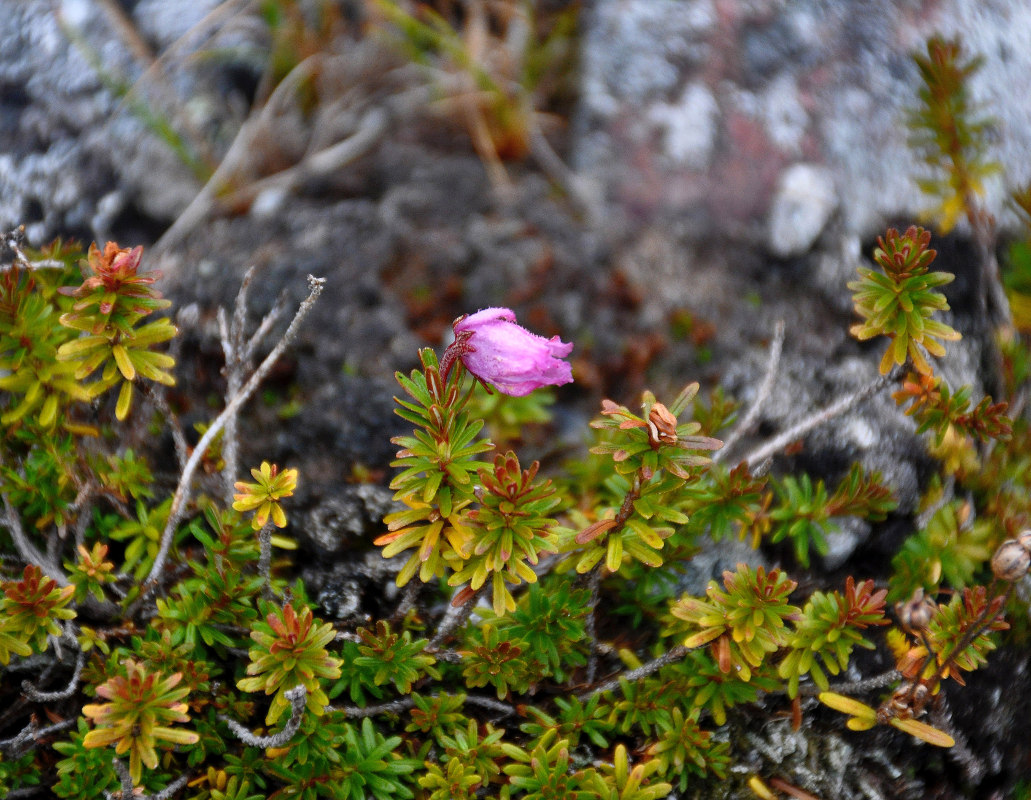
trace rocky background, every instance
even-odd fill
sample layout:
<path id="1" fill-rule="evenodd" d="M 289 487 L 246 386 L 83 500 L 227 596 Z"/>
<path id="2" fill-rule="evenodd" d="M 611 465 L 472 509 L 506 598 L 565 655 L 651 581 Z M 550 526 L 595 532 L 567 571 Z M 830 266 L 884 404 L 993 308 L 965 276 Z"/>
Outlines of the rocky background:
<path id="1" fill-rule="evenodd" d="M 533 141 L 499 164 L 478 154 L 464 121 L 461 91 L 444 89 L 462 76 L 422 71 L 372 28 L 370 7 L 358 0 L 283 2 L 311 26 L 294 37 L 300 51 L 317 54 L 298 91 L 270 91 L 266 71 L 278 41 L 256 3 L 239 0 L 0 0 L 0 230 L 23 224 L 35 245 L 59 236 L 146 246 L 149 266 L 165 272 L 165 289 L 181 310 L 183 376 L 177 400 L 188 422 L 207 419 L 209 398 L 221 391 L 215 308 L 231 303 L 247 267 L 258 267 L 250 299 L 256 323 L 282 293 L 300 299 L 308 272 L 327 278 L 327 288 L 295 348 L 243 422 L 244 464 L 266 458 L 299 467 L 302 477 L 293 532 L 325 569 L 308 571 L 329 615 L 356 614 L 362 592 L 379 593 L 378 556 L 363 556 L 389 502 L 390 437 L 402 427 L 392 415 L 393 371 L 412 367 L 418 346 L 443 344 L 455 316 L 490 305 L 509 305 L 533 329 L 574 342 L 576 384 L 559 392 L 557 451 L 575 445 L 602 395 L 630 404 L 645 386 L 661 395 L 696 379 L 749 403 L 759 382 L 776 322 L 786 321 L 785 357 L 756 435 L 769 435 L 875 375 L 877 354 L 848 337 L 851 305 L 845 283 L 888 224 L 909 225 L 929 205 L 915 185 L 922 169 L 908 146 L 904 112 L 916 102 L 917 71 L 909 55 L 932 33 L 961 34 L 967 50 L 986 59 L 970 89 L 996 121 L 991 131 L 1004 174 L 987 187 L 986 202 L 1005 233 L 1014 223 L 1004 201 L 1007 191 L 1031 178 L 1031 6 L 1021 0 L 538 0 L 539 16 L 579 10 L 552 83 L 532 98 Z M 954 702 L 953 712 L 968 741 L 945 756 L 885 731 L 858 738 L 830 732 L 819 743 L 757 719 L 740 752 L 752 752 L 751 769 L 779 770 L 823 797 L 1004 797 L 1030 771 L 1028 664 L 1012 655 L 994 660 Z M 883 396 L 809 437 L 796 463 L 833 481 L 857 458 L 886 476 L 909 514 L 929 467 L 908 423 Z M 963 229 L 938 241 L 941 268 L 958 273 L 949 290 L 954 326 L 964 333 L 943 368 L 951 383 L 982 385 L 982 321 L 977 319 L 972 249 Z M 825 567 L 882 578 L 908 526 L 850 529 L 837 538 Z M 698 563 L 714 573 L 743 556 L 734 551 Z M 487 60 L 505 56 L 496 31 L 488 31 Z"/>

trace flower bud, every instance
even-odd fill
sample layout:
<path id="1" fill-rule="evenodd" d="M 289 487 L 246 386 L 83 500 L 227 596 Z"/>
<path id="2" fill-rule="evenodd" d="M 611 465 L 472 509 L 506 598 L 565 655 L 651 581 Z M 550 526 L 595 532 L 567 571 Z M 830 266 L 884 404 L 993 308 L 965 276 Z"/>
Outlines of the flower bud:
<path id="1" fill-rule="evenodd" d="M 924 591 L 922 587 L 916 589 L 910 599 L 904 603 L 897 603 L 895 609 L 900 623 L 905 630 L 911 633 L 916 633 L 925 629 L 936 611 L 937 607 L 933 600 L 924 596 Z"/>
<path id="2" fill-rule="evenodd" d="M 517 324 L 514 312 L 506 308 L 488 308 L 471 315 L 460 318 L 454 323 L 455 341 L 448 349 L 441 361 L 442 370 L 445 374 L 455 358 L 459 358 L 473 375 L 507 395 L 523 396 L 544 385 L 560 385 L 573 381 L 570 365 L 562 359 L 570 354 L 573 344 L 561 342 L 557 336 L 549 339 L 536 335 Z"/>
<path id="3" fill-rule="evenodd" d="M 648 421 L 649 441 L 652 447 L 656 449 L 663 444 L 674 445 L 678 443 L 679 439 L 676 428 L 677 424 L 677 419 L 664 404 L 657 402 L 652 405 L 648 415 Z"/>
<path id="4" fill-rule="evenodd" d="M 1027 550 L 1031 553 L 1031 529 L 1025 529 L 1018 534 L 1017 541 Z"/>
<path id="5" fill-rule="evenodd" d="M 1031 562 L 1031 554 L 1018 540 L 1010 539 L 1002 543 L 991 559 L 991 567 L 995 576 L 1001 580 L 1012 582 L 1019 580 L 1027 573 Z"/>

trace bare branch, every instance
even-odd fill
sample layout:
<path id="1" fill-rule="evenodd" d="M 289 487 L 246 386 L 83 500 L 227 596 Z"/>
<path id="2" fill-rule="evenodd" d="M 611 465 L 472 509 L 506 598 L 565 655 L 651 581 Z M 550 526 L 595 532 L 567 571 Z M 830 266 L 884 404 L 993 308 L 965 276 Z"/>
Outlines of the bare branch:
<path id="1" fill-rule="evenodd" d="M 815 428 L 850 410 L 894 381 L 898 370 L 893 370 L 888 375 L 881 375 L 856 391 L 842 397 L 781 433 L 748 454 L 744 460 L 750 468 L 764 461 L 777 453 L 789 444 L 799 439 Z"/>
<path id="2" fill-rule="evenodd" d="M 599 598 L 600 588 L 602 576 L 601 565 L 599 562 L 592 570 L 588 579 L 589 596 L 587 616 L 585 622 L 585 631 L 588 641 L 589 650 L 586 679 L 588 683 L 594 683 L 597 671 L 597 658 L 596 611 Z"/>
<path id="3" fill-rule="evenodd" d="M 76 720 L 72 719 L 62 721 L 40 729 L 33 720 L 15 736 L 5 740 L 0 740 L 0 752 L 5 752 L 18 758 L 36 747 L 43 738 L 71 728 L 75 726 Z"/>
<path id="4" fill-rule="evenodd" d="M 355 719 L 369 717 L 384 713 L 399 713 L 411 708 L 414 704 L 413 700 L 409 696 L 395 701 L 374 706 L 369 706 L 364 708 L 352 707 L 342 707 L 334 708 L 333 710 L 343 713 L 346 717 Z"/>
<path id="5" fill-rule="evenodd" d="M 252 265 L 246 272 L 241 283 L 234 305 L 233 322 L 228 324 L 225 310 L 220 308 L 218 314 L 220 337 L 225 360 L 225 374 L 227 383 L 225 399 L 227 406 L 240 389 L 247 366 L 247 360 L 243 355 L 243 329 L 246 323 L 246 308 L 248 291 L 256 270 Z M 224 464 L 222 475 L 225 488 L 225 503 L 231 503 L 234 485 L 238 475 L 239 467 L 237 425 L 238 414 L 233 414 L 226 421 L 222 449 Z"/>
<path id="6" fill-rule="evenodd" d="M 860 694 L 884 688 L 902 679 L 901 673 L 894 669 L 861 680 L 838 683 L 830 686 L 829 691 L 845 695 Z M 818 695 L 822 690 L 812 684 L 807 684 L 799 687 L 799 694 L 807 696 Z"/>
<path id="7" fill-rule="evenodd" d="M 187 462 L 189 449 L 187 441 L 179 419 L 172 411 L 163 392 L 150 384 L 138 381 L 137 385 L 146 398 L 151 402 L 164 419 L 171 432 L 176 454 L 177 464 L 181 472 Z"/>
<path id="8" fill-rule="evenodd" d="M 115 769 L 118 774 L 121 785 L 121 791 L 118 793 L 117 800 L 131 800 L 133 797 L 133 781 L 128 767 L 115 755 L 112 759 L 112 763 Z M 115 800 L 115 793 L 106 793 L 107 800 Z"/>
<path id="9" fill-rule="evenodd" d="M 466 695 L 464 702 L 472 705 L 476 705 L 506 716 L 513 716 L 518 714 L 517 710 L 514 706 L 496 700 L 492 698 L 473 695 Z"/>
<path id="10" fill-rule="evenodd" d="M 150 797 L 143 800 L 168 800 L 187 783 L 188 776 L 182 775 L 170 784 L 164 789 L 157 793 L 149 796 Z"/>
<path id="11" fill-rule="evenodd" d="M 0 243 L 8 248 L 14 256 L 12 263 L 8 264 L 0 264 L 0 273 L 6 272 L 12 269 L 23 269 L 27 271 L 46 269 L 63 269 L 66 265 L 60 260 L 42 260 L 30 261 L 22 248 L 25 237 L 25 227 L 22 225 L 3 234 L 0 238 Z"/>
<path id="12" fill-rule="evenodd" d="M 579 700 L 583 701 L 597 694 L 612 690 L 619 687 L 621 679 L 632 683 L 650 675 L 667 665 L 681 660 L 690 649 L 678 644 L 662 655 L 636 669 L 624 673 L 592 689 L 577 696 Z"/>
<path id="13" fill-rule="evenodd" d="M 265 338 L 271 329 L 283 314 L 286 308 L 287 296 L 285 292 L 280 295 L 272 309 L 266 314 L 255 331 L 247 342 L 243 352 L 242 358 L 246 362 L 254 357 L 257 347 Z"/>
<path id="14" fill-rule="evenodd" d="M 301 83 L 316 72 L 321 55 L 315 54 L 301 61 L 274 89 L 268 100 L 257 115 L 252 115 L 244 121 L 224 157 L 209 180 L 175 221 L 151 249 L 152 257 L 168 251 L 208 215 L 218 201 L 220 193 L 231 184 L 234 177 L 246 164 L 251 155 L 253 143 L 267 126 L 275 110 L 279 108 L 282 101 Z"/>
<path id="15" fill-rule="evenodd" d="M 272 599 L 271 578 L 271 539 L 273 527 L 271 519 L 264 524 L 258 534 L 260 551 L 259 555 L 258 572 L 264 578 L 263 595 L 266 599 Z"/>
<path id="16" fill-rule="evenodd" d="M 601 214 L 600 198 L 595 196 L 585 188 L 585 180 L 568 167 L 554 150 L 538 126 L 533 124 L 530 136 L 530 149 L 533 156 L 550 179 L 566 194 L 576 211 L 583 215 L 592 227 L 599 221 Z"/>
<path id="17" fill-rule="evenodd" d="M 22 689 L 26 697 L 35 702 L 50 702 L 70 698 L 77 690 L 81 673 L 84 667 L 85 659 L 84 653 L 80 650 L 77 655 L 73 673 L 66 688 L 58 691 L 50 692 L 41 691 L 27 681 L 22 681 Z"/>
<path id="18" fill-rule="evenodd" d="M 483 590 L 482 586 L 460 608 L 449 607 L 437 630 L 426 649 L 429 653 L 438 651 L 453 631 L 466 622 L 472 613 Z"/>
<path id="19" fill-rule="evenodd" d="M 405 589 L 403 596 L 397 607 L 391 616 L 392 621 L 401 621 L 415 605 L 419 594 L 424 584 L 420 581 L 413 581 L 409 582 Z"/>
<path id="20" fill-rule="evenodd" d="M 225 715 L 220 715 L 217 717 L 228 726 L 235 736 L 249 746 L 260 748 L 272 748 L 283 747 L 292 739 L 299 729 L 302 721 L 307 699 L 307 689 L 301 684 L 286 691 L 284 695 L 291 705 L 291 716 L 280 732 L 266 736 L 257 736 L 253 734 L 238 722 Z"/>
<path id="21" fill-rule="evenodd" d="M 21 520 L 11 503 L 6 493 L 0 493 L 4 507 L 4 515 L 0 519 L 0 523 L 6 527 L 16 549 L 25 562 L 38 566 L 43 573 L 63 587 L 69 585 L 69 581 L 60 568 L 46 557 L 34 546 L 25 533 Z"/>
<path id="22" fill-rule="evenodd" d="M 308 314 L 324 288 L 325 279 L 308 276 L 310 294 L 301 304 L 283 336 L 217 418 L 213 421 L 197 444 L 184 469 L 172 501 L 167 522 L 161 538 L 160 547 L 145 583 L 152 587 L 163 570 L 176 528 L 181 519 L 190 496 L 193 476 L 206 450 L 227 422 L 250 397 L 295 337 L 302 321 Z"/>
<path id="23" fill-rule="evenodd" d="M 773 339 L 771 343 L 765 374 L 752 404 L 745 416 L 724 439 L 724 447 L 712 455 L 712 461 L 718 462 L 724 459 L 739 439 L 749 431 L 757 421 L 762 408 L 771 394 L 775 381 L 782 352 L 785 334 L 785 325 L 784 320 L 778 320 L 775 325 Z"/>

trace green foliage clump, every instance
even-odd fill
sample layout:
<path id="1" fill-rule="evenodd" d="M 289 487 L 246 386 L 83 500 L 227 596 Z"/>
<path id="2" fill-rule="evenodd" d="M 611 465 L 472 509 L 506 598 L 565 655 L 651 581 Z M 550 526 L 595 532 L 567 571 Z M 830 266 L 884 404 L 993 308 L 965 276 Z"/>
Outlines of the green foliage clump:
<path id="1" fill-rule="evenodd" d="M 852 327 L 852 334 L 863 341 L 883 334 L 892 340 L 880 361 L 880 372 L 886 375 L 894 365 L 903 365 L 909 359 L 919 374 L 928 375 L 933 369 L 923 354 L 924 350 L 937 357 L 945 355 L 945 349 L 941 342 L 959 340 L 960 334 L 944 323 L 933 319 L 934 312 L 949 309 L 945 296 L 934 289 L 952 281 L 954 276 L 945 272 L 927 272 L 937 252 L 929 247 L 931 236 L 929 231 L 912 226 L 903 235 L 891 228 L 884 237 L 879 237 L 874 259 L 882 272 L 863 267 L 859 268 L 860 279 L 848 284 L 854 295 L 855 311 L 864 321 Z"/>
<path id="2" fill-rule="evenodd" d="M 413 684 L 426 675 L 436 678 L 441 676 L 435 666 L 436 658 L 425 652 L 428 642 L 424 639 L 413 640 L 410 631 L 405 630 L 399 634 L 392 631 L 389 623 L 381 620 L 376 625 L 374 630 L 360 629 L 358 633 L 361 643 L 358 648 L 361 655 L 354 660 L 355 667 L 372 669 L 373 683 L 377 686 L 390 682 L 403 694 L 408 694 Z"/>
<path id="3" fill-rule="evenodd" d="M 798 585 L 777 568 L 767 573 L 763 567 L 753 568 L 741 563 L 736 572 L 724 572 L 724 591 L 712 580 L 707 589 L 708 601 L 684 596 L 670 609 L 673 616 L 685 622 L 691 634 L 684 640 L 684 647 L 694 648 L 714 641 L 720 669 L 725 675 L 733 669 L 747 682 L 753 669 L 762 665 L 767 654 L 775 652 L 789 642 L 788 623 L 799 618 L 801 610 L 787 602 L 787 598 Z"/>
<path id="4" fill-rule="evenodd" d="M 83 284 L 67 293 L 75 299 L 70 310 L 61 315 L 60 324 L 86 334 L 63 344 L 57 349 L 56 360 L 75 366 L 74 376 L 79 382 L 101 369 L 100 377 L 88 390 L 95 395 L 121 383 L 115 415 L 121 421 L 128 416 L 135 382 L 139 376 L 171 387 L 175 381 L 169 370 L 175 363 L 173 357 L 153 350 L 153 346 L 168 341 L 178 333 L 167 317 L 140 324 L 149 315 L 170 305 L 152 286 L 159 275 L 138 272 L 144 248 L 123 249 L 108 241 L 103 251 L 91 244 L 83 270 Z"/>
<path id="5" fill-rule="evenodd" d="M 933 175 L 918 182 L 922 190 L 938 199 L 939 205 L 931 212 L 943 233 L 950 231 L 961 215 L 971 213 L 976 197 L 984 193 L 984 180 L 999 171 L 999 165 L 989 159 L 987 133 L 994 123 L 990 118 L 976 116 L 978 110 L 969 97 L 969 78 L 982 67 L 983 58 L 965 58 L 959 39 L 947 40 L 938 35 L 927 40 L 925 52 L 913 55 L 923 83 L 919 91 L 920 104 L 911 114 L 912 143 Z"/>
<path id="6" fill-rule="evenodd" d="M 152 770 L 158 765 L 157 746 L 196 744 L 199 738 L 196 732 L 170 727 L 173 723 L 189 721 L 188 704 L 183 701 L 189 692 L 189 687 L 179 685 L 183 677 L 180 673 L 164 676 L 131 659 L 127 659 L 121 664 L 124 674 L 115 674 L 97 688 L 95 692 L 109 702 L 83 706 L 82 713 L 94 722 L 95 727 L 86 734 L 82 741 L 84 747 L 91 748 L 115 745 L 115 754 L 129 753 L 129 771 L 134 783 L 140 782 L 143 764 Z"/>
<path id="7" fill-rule="evenodd" d="M 307 692 L 306 708 L 316 716 L 321 716 L 330 700 L 321 686 L 321 681 L 340 677 L 339 661 L 324 648 L 336 637 L 332 625 L 317 621 L 308 607 L 302 606 L 298 609 L 290 603 L 267 612 L 264 620 L 256 623 L 250 634 L 256 645 L 249 651 L 250 661 L 246 670 L 248 677 L 238 680 L 237 687 L 246 692 L 263 691 L 274 696 L 266 716 L 266 724 L 274 725 L 289 708 L 288 691 L 302 685 Z"/>
<path id="8" fill-rule="evenodd" d="M 865 581 L 857 586 L 853 578 L 848 576 L 844 593 L 813 592 L 803 609 L 801 618 L 795 624 L 795 631 L 789 643 L 792 650 L 779 665 L 779 676 L 788 680 L 788 695 L 793 697 L 797 696 L 800 676 L 809 673 L 819 688 L 826 691 L 829 687 L 827 672 L 835 676 L 847 667 L 854 646 L 872 649 L 876 646 L 860 633 L 864 628 L 891 624 L 884 616 L 885 590 L 874 591 L 873 581 Z"/>
<path id="9" fill-rule="evenodd" d="M 536 461 L 529 469 L 522 470 L 515 454 L 511 452 L 495 458 L 493 471 L 480 470 L 477 494 L 480 506 L 468 514 L 472 532 L 471 553 L 464 567 L 449 578 L 450 585 L 462 585 L 468 581 L 471 590 L 478 590 L 492 575 L 493 607 L 497 614 L 515 610 L 516 604 L 507 584 L 536 583 L 537 577 L 531 566 L 538 564 L 541 553 L 554 552 L 558 546 L 548 538 L 548 530 L 556 524 L 548 515 L 561 502 L 549 481 L 534 483 L 539 465 Z"/>
<path id="10" fill-rule="evenodd" d="M 3 594 L 0 603 L 0 664 L 8 665 L 12 652 L 25 657 L 33 652 L 41 653 L 46 651 L 48 637 L 60 637 L 62 633 L 58 620 L 70 620 L 77 616 L 75 610 L 68 608 L 75 590 L 73 586 L 60 587 L 56 581 L 43 575 L 39 566 L 29 564 L 25 566 L 21 580 L 3 582 Z"/>
<path id="11" fill-rule="evenodd" d="M 858 516 L 874 521 L 883 520 L 896 506 L 890 490 L 880 483 L 880 476 L 876 474 L 867 476 L 859 465 L 855 465 L 832 496 L 828 496 L 823 481 L 818 481 L 814 487 L 809 475 L 803 474 L 798 478 L 787 476 L 776 484 L 779 504 L 768 513 L 772 526 L 769 539 L 774 543 L 788 538 L 793 544 L 796 557 L 803 567 L 808 567 L 810 545 L 821 555 L 826 555 L 828 550 L 827 534 L 832 529 L 831 518 L 842 516 Z"/>

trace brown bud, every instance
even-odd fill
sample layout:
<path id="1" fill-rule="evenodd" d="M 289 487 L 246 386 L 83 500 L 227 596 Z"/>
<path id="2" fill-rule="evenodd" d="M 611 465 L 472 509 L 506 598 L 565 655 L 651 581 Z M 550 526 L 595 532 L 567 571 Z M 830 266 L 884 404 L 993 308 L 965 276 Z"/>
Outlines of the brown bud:
<path id="1" fill-rule="evenodd" d="M 664 404 L 657 402 L 652 405 L 648 415 L 649 440 L 653 448 L 658 448 L 661 444 L 675 445 L 679 439 L 676 429 L 677 419 Z"/>
<path id="2" fill-rule="evenodd" d="M 1031 529 L 1024 529 L 1017 537 L 1017 541 L 1027 550 L 1031 553 Z"/>
<path id="3" fill-rule="evenodd" d="M 898 617 L 903 628 L 910 633 L 916 633 L 925 629 L 938 608 L 932 599 L 924 596 L 924 591 L 922 587 L 916 589 L 910 599 L 904 603 L 897 603 L 895 609 Z"/>
<path id="4" fill-rule="evenodd" d="M 1001 580 L 1012 582 L 1019 580 L 1027 573 L 1031 562 L 1031 554 L 1018 540 L 1010 539 L 1002 543 L 991 559 L 991 567 L 995 576 Z"/>

